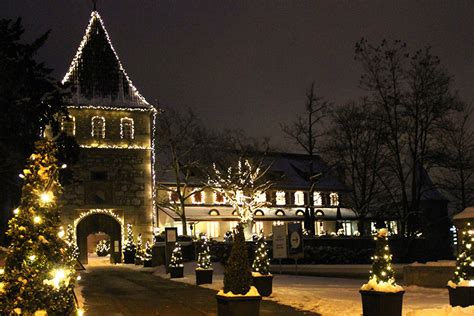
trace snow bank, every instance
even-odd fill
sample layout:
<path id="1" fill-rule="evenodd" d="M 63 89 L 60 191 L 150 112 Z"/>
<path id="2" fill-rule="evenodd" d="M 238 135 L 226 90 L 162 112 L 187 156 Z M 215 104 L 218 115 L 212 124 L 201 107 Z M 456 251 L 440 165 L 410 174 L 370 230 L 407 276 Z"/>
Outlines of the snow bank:
<path id="1" fill-rule="evenodd" d="M 402 287 L 394 283 L 384 282 L 383 281 L 377 282 L 375 278 L 375 277 L 370 279 L 368 283 L 362 285 L 360 289 L 366 291 L 373 291 L 389 293 L 394 293 L 399 292 L 404 290 Z"/>
<path id="2" fill-rule="evenodd" d="M 473 287 L 474 285 L 474 281 L 472 280 L 466 280 L 460 279 L 462 280 L 458 283 L 454 283 L 452 280 L 448 281 L 447 286 L 448 286 L 454 289 L 458 286 L 463 287 Z"/>
<path id="3" fill-rule="evenodd" d="M 272 276 L 272 274 L 268 273 L 270 274 L 262 274 L 259 272 L 252 272 L 252 276 L 255 277 L 270 276 Z"/>
<path id="4" fill-rule="evenodd" d="M 455 265 L 455 261 L 453 260 L 440 260 L 438 261 L 434 261 L 423 263 L 416 262 L 414 263 L 409 264 L 409 266 L 425 266 L 444 267 L 454 267 Z"/>
<path id="5" fill-rule="evenodd" d="M 457 306 L 459 307 L 452 307 L 449 305 L 447 305 L 440 308 L 434 309 L 430 309 L 414 310 L 407 313 L 406 316 L 463 316 L 474 315 L 474 306 L 472 306 L 464 308 Z"/>
<path id="6" fill-rule="evenodd" d="M 216 294 L 220 296 L 232 297 L 236 297 L 255 296 L 260 296 L 260 295 L 257 289 L 253 286 L 251 286 L 249 290 L 246 294 L 234 294 L 232 291 L 226 292 L 223 291 L 225 290 L 221 290 Z"/>

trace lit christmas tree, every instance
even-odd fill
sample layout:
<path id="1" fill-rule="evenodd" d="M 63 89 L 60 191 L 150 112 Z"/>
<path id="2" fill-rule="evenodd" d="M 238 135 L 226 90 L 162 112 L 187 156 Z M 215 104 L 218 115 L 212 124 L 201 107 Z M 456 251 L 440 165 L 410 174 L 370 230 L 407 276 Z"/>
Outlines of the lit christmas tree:
<path id="1" fill-rule="evenodd" d="M 456 269 L 454 273 L 454 278 L 447 284 L 455 289 L 457 285 L 458 286 L 473 286 L 474 284 L 474 241 L 474 231 L 471 226 L 471 223 L 467 223 L 460 235 L 460 247 L 456 262 Z"/>
<path id="2" fill-rule="evenodd" d="M 255 273 L 259 273 L 263 275 L 267 275 L 269 274 L 269 270 L 270 258 L 269 259 L 267 244 L 264 235 L 262 230 L 257 241 L 257 245 L 255 253 L 255 258 L 252 265 L 252 271 Z"/>
<path id="3" fill-rule="evenodd" d="M 101 257 L 106 256 L 109 254 L 110 248 L 109 242 L 106 240 L 100 240 L 96 246 L 96 254 Z"/>
<path id="4" fill-rule="evenodd" d="M 60 237 L 64 237 L 64 230 L 60 231 L 60 213 L 56 201 L 62 190 L 57 178 L 59 169 L 56 157 L 56 148 L 53 142 L 43 139 L 35 143 L 35 153 L 31 155 L 27 161 L 27 167 L 21 175 L 24 181 L 20 206 L 14 212 L 15 216 L 9 223 L 8 235 L 11 239 L 0 286 L 0 309 L 3 315 L 32 315 L 36 314 L 61 315 L 70 315 L 75 309 L 73 290 L 76 277 L 76 271 L 70 268 L 75 265 L 67 254 L 67 243 Z"/>
<path id="5" fill-rule="evenodd" d="M 204 233 L 201 238 L 201 241 L 200 250 L 198 254 L 198 258 L 197 263 L 198 269 L 211 269 L 211 261 L 210 250 L 207 237 Z"/>
<path id="6" fill-rule="evenodd" d="M 79 255 L 79 251 L 76 240 L 73 226 L 69 224 L 67 227 L 65 235 L 65 241 L 68 247 L 67 251 L 67 255 L 71 258 L 68 259 L 75 264 L 75 261 L 78 259 Z"/>
<path id="7" fill-rule="evenodd" d="M 184 266 L 183 262 L 183 258 L 181 246 L 177 241 L 173 250 L 172 253 L 169 266 L 173 268 L 182 267 Z"/>
<path id="8" fill-rule="evenodd" d="M 134 261 L 136 250 L 136 246 L 134 242 L 133 231 L 133 227 L 131 224 L 127 224 L 127 236 L 123 250 L 125 263 L 133 263 Z"/>
<path id="9" fill-rule="evenodd" d="M 394 271 L 392 267 L 392 256 L 390 252 L 388 241 L 388 230 L 385 228 L 379 230 L 374 238 L 376 242 L 375 254 L 372 258 L 373 262 L 369 277 L 369 282 L 361 287 L 362 290 L 371 290 L 385 292 L 392 292 L 403 291 L 402 287 L 396 284 Z"/>
<path id="10" fill-rule="evenodd" d="M 140 234 L 138 234 L 136 245 L 135 259 L 136 263 L 137 263 L 141 264 L 143 260 L 144 252 L 143 254 L 142 243 L 142 235 Z"/>
<path id="11" fill-rule="evenodd" d="M 229 259 L 225 267 L 224 274 L 224 287 L 223 292 L 226 293 L 230 291 L 234 294 L 240 294 L 245 295 L 250 289 L 252 280 L 251 271 L 248 262 L 248 258 L 247 247 L 245 241 L 243 224 L 239 223 L 237 227 L 237 232 L 234 237 L 234 242 Z"/>
<path id="12" fill-rule="evenodd" d="M 150 242 L 147 240 L 145 244 L 145 249 L 143 259 L 145 266 L 151 266 L 152 256 L 152 248 Z"/>

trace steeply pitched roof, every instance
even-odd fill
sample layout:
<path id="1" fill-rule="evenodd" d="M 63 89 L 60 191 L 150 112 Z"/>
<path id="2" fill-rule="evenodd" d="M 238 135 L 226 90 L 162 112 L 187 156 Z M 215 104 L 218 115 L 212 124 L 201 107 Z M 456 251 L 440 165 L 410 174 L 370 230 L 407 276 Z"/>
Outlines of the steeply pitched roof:
<path id="1" fill-rule="evenodd" d="M 71 103 L 78 105 L 88 105 L 117 107 L 148 108 L 153 108 L 138 91 L 133 84 L 125 71 L 111 42 L 103 21 L 97 11 L 93 11 L 85 34 L 81 42 L 78 50 L 62 82 L 70 84 L 72 91 L 72 98 Z"/>

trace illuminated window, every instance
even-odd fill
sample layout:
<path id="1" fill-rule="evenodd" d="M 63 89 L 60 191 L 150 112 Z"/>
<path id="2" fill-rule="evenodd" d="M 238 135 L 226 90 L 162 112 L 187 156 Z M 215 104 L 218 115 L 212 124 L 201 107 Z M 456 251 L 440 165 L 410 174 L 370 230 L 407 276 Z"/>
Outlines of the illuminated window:
<path id="1" fill-rule="evenodd" d="M 286 213 L 282 210 L 277 210 L 275 214 L 278 216 L 284 216 L 285 214 Z"/>
<path id="2" fill-rule="evenodd" d="M 321 206 L 323 205 L 322 200 L 322 196 L 321 192 L 314 192 L 313 195 L 313 204 L 316 206 Z"/>
<path id="3" fill-rule="evenodd" d="M 261 203 L 265 203 L 266 201 L 266 194 L 267 193 L 263 192 L 259 194 L 256 200 L 257 200 L 257 202 Z"/>
<path id="4" fill-rule="evenodd" d="M 208 214 L 211 216 L 219 216 L 220 214 L 218 210 L 214 209 L 210 210 Z"/>
<path id="5" fill-rule="evenodd" d="M 193 204 L 203 204 L 204 202 L 203 192 L 201 191 L 195 191 L 192 196 L 192 200 Z"/>
<path id="6" fill-rule="evenodd" d="M 295 201 L 295 205 L 304 205 L 305 201 L 304 200 L 304 193 L 301 191 L 296 191 L 294 194 Z"/>
<path id="7" fill-rule="evenodd" d="M 285 192 L 283 191 L 277 191 L 276 194 L 276 205 L 285 205 L 286 203 L 286 199 Z"/>
<path id="8" fill-rule="evenodd" d="M 101 116 L 94 116 L 91 121 L 92 127 L 91 134 L 93 138 L 96 138 L 101 139 L 105 138 L 105 118 Z"/>
<path id="9" fill-rule="evenodd" d="M 70 116 L 64 116 L 61 121 L 61 130 L 66 134 L 69 136 L 74 136 L 75 134 L 75 118 L 76 117 L 68 115 Z"/>
<path id="10" fill-rule="evenodd" d="M 215 204 L 225 204 L 226 202 L 226 201 L 224 193 L 220 192 L 214 192 L 214 198 Z"/>
<path id="11" fill-rule="evenodd" d="M 256 210 L 254 213 L 255 216 L 263 216 L 264 214 L 265 213 L 261 210 Z"/>
<path id="12" fill-rule="evenodd" d="M 239 216 L 239 212 L 236 210 L 235 209 L 232 213 L 233 216 Z"/>
<path id="13" fill-rule="evenodd" d="M 304 216 L 304 211 L 302 210 L 297 210 L 296 213 L 297 216 Z"/>
<path id="14" fill-rule="evenodd" d="M 238 204 L 243 204 L 244 198 L 244 196 L 243 191 L 239 191 L 241 190 L 237 191 L 236 195 L 236 199 Z"/>
<path id="15" fill-rule="evenodd" d="M 169 191 L 168 194 L 169 200 L 171 203 L 175 203 L 179 202 L 179 200 L 178 193 L 175 191 Z"/>
<path id="16" fill-rule="evenodd" d="M 261 231 L 263 231 L 263 222 L 261 221 L 255 221 L 253 227 L 252 231 L 256 234 L 260 234 Z"/>
<path id="17" fill-rule="evenodd" d="M 207 225 L 207 235 L 212 238 L 220 237 L 219 236 L 219 222 L 208 222 Z"/>
<path id="18" fill-rule="evenodd" d="M 339 204 L 339 198 L 338 193 L 334 192 L 330 194 L 330 205 L 333 206 L 338 206 Z"/>
<path id="19" fill-rule="evenodd" d="M 132 118 L 124 117 L 126 118 L 121 118 L 121 122 L 120 131 L 121 139 L 134 139 L 134 121 Z"/>

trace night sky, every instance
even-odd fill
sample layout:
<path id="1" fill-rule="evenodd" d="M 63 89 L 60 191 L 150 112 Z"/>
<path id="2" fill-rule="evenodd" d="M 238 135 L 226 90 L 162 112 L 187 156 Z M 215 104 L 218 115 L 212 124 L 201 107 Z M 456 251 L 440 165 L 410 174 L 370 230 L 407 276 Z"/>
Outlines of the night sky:
<path id="1" fill-rule="evenodd" d="M 216 0 L 212 1 L 186 0 L 98 0 L 98 8 L 124 67 L 137 87 L 150 103 L 160 103 L 170 107 L 193 107 L 207 126 L 219 128 L 240 126 L 253 136 L 271 136 L 277 145 L 290 147 L 290 141 L 285 139 L 278 123 L 292 120 L 295 114 L 303 110 L 305 91 L 313 80 L 319 93 L 339 105 L 362 94 L 358 87 L 360 67 L 354 60 L 354 45 L 362 36 L 377 44 L 382 39 L 401 39 L 414 49 L 430 45 L 455 79 L 455 87 L 466 102 L 474 101 L 474 1 L 399 1 L 368 0 L 364 1 L 242 0 Z M 62 79 L 80 43 L 89 19 L 92 2 L 84 0 L 1 0 L 0 5 L 0 17 L 22 17 L 27 33 L 26 38 L 31 39 L 51 28 L 52 34 L 38 57 L 55 70 L 55 77 Z"/>

